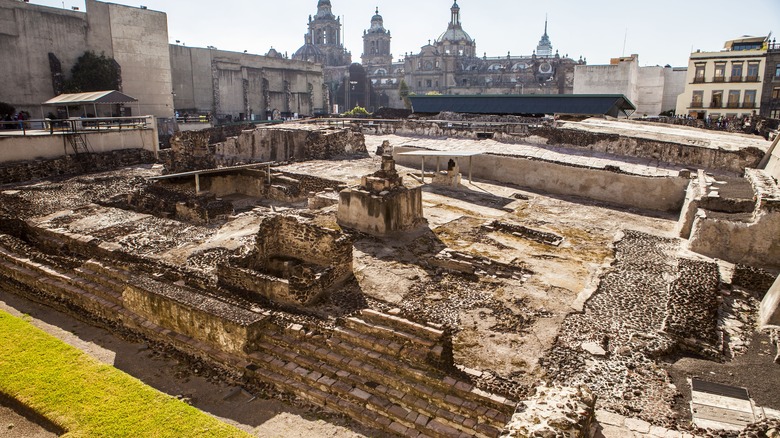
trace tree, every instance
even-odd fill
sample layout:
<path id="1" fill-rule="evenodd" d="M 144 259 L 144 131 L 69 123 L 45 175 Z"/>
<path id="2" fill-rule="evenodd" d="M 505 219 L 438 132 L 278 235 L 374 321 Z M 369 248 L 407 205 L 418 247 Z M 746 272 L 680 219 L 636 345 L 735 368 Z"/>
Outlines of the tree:
<path id="1" fill-rule="evenodd" d="M 411 109 L 411 103 L 408 97 L 410 95 L 410 91 L 408 86 L 406 82 L 402 79 L 399 86 L 399 93 L 401 97 L 404 102 L 406 110 L 407 109 Z"/>
<path id="2" fill-rule="evenodd" d="M 12 117 L 15 113 L 15 107 L 5 102 L 0 102 L 0 120 L 6 116 L 7 115 L 11 115 Z"/>
<path id="3" fill-rule="evenodd" d="M 65 82 L 64 91 L 70 93 L 88 92 L 95 91 L 115 90 L 119 89 L 121 74 L 119 66 L 113 58 L 106 57 L 104 53 L 98 55 L 91 51 L 87 51 L 79 58 L 71 71 L 71 78 Z"/>

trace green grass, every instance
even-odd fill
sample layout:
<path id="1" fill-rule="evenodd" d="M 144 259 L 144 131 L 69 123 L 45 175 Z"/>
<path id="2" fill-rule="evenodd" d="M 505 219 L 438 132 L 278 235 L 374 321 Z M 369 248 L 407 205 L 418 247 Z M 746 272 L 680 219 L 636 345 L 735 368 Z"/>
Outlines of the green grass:
<path id="1" fill-rule="evenodd" d="M 6 312 L 0 311 L 0 391 L 29 407 L 66 431 L 67 437 L 245 437 L 249 435 L 151 387 L 111 366 L 101 364 L 87 355 Z"/>

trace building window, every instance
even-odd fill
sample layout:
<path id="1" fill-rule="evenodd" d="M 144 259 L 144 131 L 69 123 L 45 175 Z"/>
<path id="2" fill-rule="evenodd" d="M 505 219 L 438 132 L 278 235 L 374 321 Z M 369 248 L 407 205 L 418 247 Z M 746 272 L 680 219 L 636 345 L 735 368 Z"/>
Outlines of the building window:
<path id="1" fill-rule="evenodd" d="M 432 86 L 432 80 L 428 79 L 427 81 L 426 79 L 426 86 L 427 88 L 431 88 Z"/>
<path id="2" fill-rule="evenodd" d="M 720 63 L 715 63 L 715 66 L 713 82 L 724 82 L 725 80 L 725 76 L 726 64 L 727 63 L 724 62 Z"/>
<path id="3" fill-rule="evenodd" d="M 422 88 L 422 82 L 420 81 L 418 81 L 418 89 L 421 88 Z"/>
<path id="4" fill-rule="evenodd" d="M 755 108 L 756 104 L 756 99 L 757 91 L 755 90 L 746 90 L 745 92 L 743 104 L 743 108 Z"/>
<path id="5" fill-rule="evenodd" d="M 722 108 L 723 106 L 723 91 L 721 90 L 717 90 L 712 92 L 711 102 L 710 107 L 713 108 Z"/>
<path id="6" fill-rule="evenodd" d="M 772 91 L 772 99 L 780 99 L 780 87 L 774 87 Z"/>
<path id="7" fill-rule="evenodd" d="M 740 82 L 742 81 L 743 69 L 743 63 L 741 62 L 732 62 L 732 65 L 730 81 L 733 82 Z"/>
<path id="8" fill-rule="evenodd" d="M 438 88 L 439 86 L 439 81 L 437 81 L 439 80 L 435 81 L 435 87 Z"/>
<path id="9" fill-rule="evenodd" d="M 776 66 L 775 74 L 775 78 L 780 78 L 780 64 L 779 62 Z"/>
<path id="10" fill-rule="evenodd" d="M 463 79 L 462 81 L 462 85 L 464 86 L 468 86 L 468 79 Z"/>
<path id="11" fill-rule="evenodd" d="M 696 90 L 698 91 L 694 91 L 692 97 L 691 108 L 702 108 L 703 106 L 703 93 L 705 93 L 701 90 Z"/>
<path id="12" fill-rule="evenodd" d="M 759 68 L 760 62 L 749 62 L 747 68 L 747 74 L 746 81 L 751 82 L 758 82 Z"/>
<path id="13" fill-rule="evenodd" d="M 727 107 L 730 108 L 739 108 L 739 104 L 741 92 L 740 90 L 730 90 L 728 94 L 728 98 Z"/>
<path id="14" fill-rule="evenodd" d="M 695 67 L 695 72 L 694 83 L 704 83 L 705 81 L 705 74 L 706 64 L 696 64 Z"/>
<path id="15" fill-rule="evenodd" d="M 780 119 L 780 109 L 774 109 L 770 111 L 769 118 L 776 119 Z"/>

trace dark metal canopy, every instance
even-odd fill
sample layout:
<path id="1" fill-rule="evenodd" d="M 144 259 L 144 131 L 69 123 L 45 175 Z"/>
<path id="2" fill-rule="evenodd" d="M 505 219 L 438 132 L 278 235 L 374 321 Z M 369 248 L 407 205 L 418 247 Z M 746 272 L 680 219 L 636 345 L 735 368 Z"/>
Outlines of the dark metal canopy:
<path id="1" fill-rule="evenodd" d="M 628 118 L 637 108 L 622 94 L 581 94 L 579 95 L 447 95 L 425 96 L 409 96 L 414 113 L 427 113 L 434 114 L 447 111 L 461 113 L 509 115 L 552 115 L 559 114 L 582 115 L 608 115 L 616 118 L 622 115 Z"/>

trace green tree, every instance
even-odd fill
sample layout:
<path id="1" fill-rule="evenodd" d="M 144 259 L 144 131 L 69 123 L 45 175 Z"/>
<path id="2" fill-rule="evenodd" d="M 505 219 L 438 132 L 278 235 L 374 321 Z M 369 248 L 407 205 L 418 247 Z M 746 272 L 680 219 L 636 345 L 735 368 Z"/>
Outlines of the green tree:
<path id="1" fill-rule="evenodd" d="M 0 102 L 0 119 L 4 118 L 6 114 L 7 115 L 14 115 L 15 111 L 15 107 L 5 102 Z"/>
<path id="2" fill-rule="evenodd" d="M 406 109 L 411 109 L 411 103 L 408 97 L 410 94 L 410 90 L 406 82 L 402 79 L 399 86 L 399 93 L 404 103 Z"/>
<path id="3" fill-rule="evenodd" d="M 65 92 L 72 93 L 113 90 L 118 90 L 120 82 L 120 68 L 113 58 L 106 57 L 104 53 L 98 55 L 92 51 L 87 51 L 79 58 L 71 71 L 71 78 L 65 82 L 64 88 Z"/>

